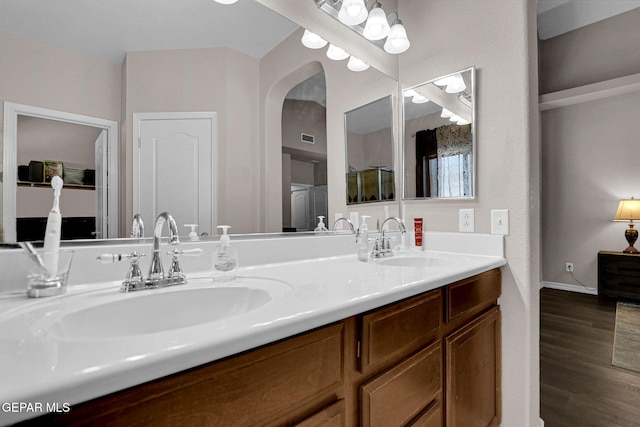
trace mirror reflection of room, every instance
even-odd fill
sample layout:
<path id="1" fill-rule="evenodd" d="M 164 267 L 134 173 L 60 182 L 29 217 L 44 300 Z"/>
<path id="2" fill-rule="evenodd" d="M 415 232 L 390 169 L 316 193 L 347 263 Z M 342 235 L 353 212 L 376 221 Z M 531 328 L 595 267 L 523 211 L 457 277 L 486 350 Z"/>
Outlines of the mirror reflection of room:
<path id="1" fill-rule="evenodd" d="M 283 231 L 289 232 L 314 230 L 319 215 L 327 218 L 328 212 L 326 102 L 326 85 L 324 72 L 319 72 L 292 88 L 285 97 L 282 112 L 282 171 L 283 193 L 282 201 Z"/>
<path id="2" fill-rule="evenodd" d="M 468 69 L 463 71 L 439 78 L 422 85 L 404 90 L 405 141 L 404 146 L 405 198 L 460 198 L 473 197 L 473 147 L 473 69 Z"/>
<path id="3" fill-rule="evenodd" d="M 19 141 L 17 153 L 18 171 L 18 186 L 16 196 L 16 228 L 18 241 L 33 240 L 43 240 L 45 231 L 47 217 L 50 209 L 53 195 L 49 182 L 53 173 L 62 177 L 65 183 L 60 201 L 63 218 L 61 239 L 94 239 L 96 235 L 96 208 L 95 173 L 96 143 L 104 129 L 30 116 L 18 115 L 17 130 Z"/>
<path id="4" fill-rule="evenodd" d="M 347 204 L 378 202 L 395 199 L 393 163 L 393 119 L 391 97 L 387 96 L 346 113 L 345 118 L 347 154 Z"/>

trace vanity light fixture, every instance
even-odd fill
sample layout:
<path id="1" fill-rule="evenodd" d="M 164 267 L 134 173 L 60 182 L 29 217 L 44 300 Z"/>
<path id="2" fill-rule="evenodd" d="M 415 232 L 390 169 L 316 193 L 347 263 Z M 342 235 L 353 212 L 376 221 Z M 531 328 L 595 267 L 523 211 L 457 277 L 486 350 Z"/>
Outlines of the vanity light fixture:
<path id="1" fill-rule="evenodd" d="M 236 3 L 238 1 L 236 0 L 213 0 L 216 1 L 218 3 L 227 5 Z"/>
<path id="2" fill-rule="evenodd" d="M 437 80 L 432 83 L 438 86 L 445 87 L 445 92 L 450 93 L 458 93 L 463 91 L 467 88 L 461 75 L 459 74 L 454 74 Z"/>
<path id="3" fill-rule="evenodd" d="M 406 89 L 408 90 L 404 90 L 403 93 L 404 97 L 413 97 L 419 94 L 413 89 Z"/>
<path id="4" fill-rule="evenodd" d="M 449 110 L 445 108 L 443 108 L 440 117 L 445 118 L 449 118 L 453 116 L 453 113 Z"/>
<path id="5" fill-rule="evenodd" d="M 430 101 L 428 98 L 421 94 L 417 93 L 413 96 L 412 101 L 413 103 L 420 104 L 426 103 Z"/>
<path id="6" fill-rule="evenodd" d="M 304 33 L 301 40 L 302 44 L 306 47 L 312 49 L 318 49 L 326 46 L 328 42 L 316 34 L 312 32 L 305 29 Z"/>
<path id="7" fill-rule="evenodd" d="M 406 30 L 402 22 L 398 17 L 397 12 L 393 12 L 390 16 L 394 14 L 396 15 L 396 19 L 392 22 L 389 34 L 385 42 L 384 46 L 384 50 L 389 53 L 393 54 L 397 54 L 405 52 L 410 47 L 410 43 L 407 36 Z"/>
<path id="8" fill-rule="evenodd" d="M 364 0 L 342 0 L 342 4 L 338 14 L 338 17 L 341 22 L 346 25 L 357 25 L 363 22 L 367 19 L 368 13 L 367 9 L 365 5 Z"/>
<path id="9" fill-rule="evenodd" d="M 332 44 L 329 44 L 329 47 L 327 51 L 327 57 L 333 60 L 343 60 L 349 57 L 351 55 L 350 54 L 343 50 L 343 49 Z"/>
<path id="10" fill-rule="evenodd" d="M 639 253 L 638 249 L 633 246 L 638 237 L 638 231 L 634 227 L 633 221 L 640 220 L 640 200 L 637 200 L 632 197 L 629 199 L 620 200 L 618 208 L 613 221 L 630 222 L 629 227 L 625 232 L 625 237 L 629 245 L 626 249 L 623 250 L 624 253 Z"/>
<path id="11" fill-rule="evenodd" d="M 380 2 L 375 2 L 369 12 L 369 13 L 363 33 L 363 36 L 369 40 L 380 40 L 386 37 L 390 31 L 390 27 L 385 13 Z"/>
<path id="12" fill-rule="evenodd" d="M 347 66 L 351 71 L 358 72 L 363 71 L 369 68 L 369 64 L 368 64 L 360 59 L 352 55 L 350 56 Z"/>

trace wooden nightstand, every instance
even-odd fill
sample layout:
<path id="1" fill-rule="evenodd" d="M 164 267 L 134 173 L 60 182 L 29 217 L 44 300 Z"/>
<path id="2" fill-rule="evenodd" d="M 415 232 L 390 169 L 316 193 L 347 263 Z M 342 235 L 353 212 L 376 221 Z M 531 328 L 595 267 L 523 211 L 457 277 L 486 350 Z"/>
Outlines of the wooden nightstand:
<path id="1" fill-rule="evenodd" d="M 598 295 L 607 297 L 624 298 L 640 300 L 640 254 L 630 254 L 619 252 L 600 251 L 598 254 Z"/>

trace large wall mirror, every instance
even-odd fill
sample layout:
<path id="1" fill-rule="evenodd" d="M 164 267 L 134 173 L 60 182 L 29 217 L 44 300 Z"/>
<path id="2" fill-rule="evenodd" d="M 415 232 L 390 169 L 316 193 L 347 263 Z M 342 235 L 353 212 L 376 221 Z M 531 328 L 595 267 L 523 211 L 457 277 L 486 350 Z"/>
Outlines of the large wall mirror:
<path id="1" fill-rule="evenodd" d="M 403 138 L 404 199 L 436 199 L 473 198 L 475 194 L 475 147 L 476 143 L 475 122 L 475 68 L 471 67 L 452 74 L 446 75 L 417 86 L 403 90 L 404 100 L 403 104 L 404 126 Z"/>
<path id="2" fill-rule="evenodd" d="M 379 202 L 395 200 L 393 159 L 394 136 L 392 102 L 391 96 L 387 96 L 345 113 L 345 133 L 347 160 L 347 204 Z"/>
<path id="3" fill-rule="evenodd" d="M 139 140 L 134 134 L 134 113 L 212 112 L 217 115 L 215 134 L 217 167 L 214 179 L 216 224 L 231 224 L 233 233 L 279 232 L 288 225 L 287 203 L 281 201 L 291 189 L 291 184 L 283 192 L 281 159 L 290 134 L 280 123 L 285 114 L 296 117 L 295 106 L 310 106 L 305 100 L 285 96 L 289 91 L 318 70 L 296 81 L 291 76 L 312 63 L 320 64 L 326 80 L 327 152 L 320 157 L 317 151 L 323 133 L 307 126 L 296 134 L 300 147 L 293 153 L 294 167 L 300 166 L 308 174 L 326 164 L 326 176 L 317 171 L 312 182 L 315 187 L 328 186 L 322 200 L 343 200 L 344 143 L 335 133 L 343 133 L 342 120 L 343 113 L 362 103 L 364 83 L 385 89 L 375 97 L 393 92 L 389 82 L 397 86 L 396 80 L 373 68 L 358 73 L 347 70 L 346 61 L 335 63 L 327 59 L 324 50 L 309 50 L 299 42 L 305 29 L 255 0 L 245 0 L 229 5 L 200 0 L 158 0 L 133 3 L 127 0 L 111 0 L 107 8 L 100 0 L 62 0 L 55 2 L 10 2 L 4 5 L 0 17 L 0 52 L 2 56 L 3 78 L 0 84 L 0 103 L 9 102 L 62 113 L 102 119 L 117 123 L 119 153 L 113 160 L 116 172 L 108 175 L 117 182 L 110 188 L 117 189 L 117 212 L 109 217 L 109 234 L 96 232 L 96 237 L 129 237 L 134 209 L 135 147 Z M 17 175 L 18 166 L 34 160 L 51 160 L 30 154 L 19 160 L 3 156 L 4 174 Z M 101 194 L 77 191 L 74 195 L 83 195 L 83 204 L 93 206 L 77 215 L 91 216 Z M 91 165 L 62 158 L 53 158 L 68 163 L 71 169 L 95 169 Z M 51 203 L 51 190 L 34 191 L 29 194 L 43 193 L 43 206 Z M 27 191 L 0 183 L 0 193 Z M 301 140 L 301 133 L 315 135 L 316 146 Z M 190 230 L 182 226 L 189 221 L 176 218 L 184 235 Z M 21 153 L 21 138 L 18 130 L 16 152 Z M 5 233 L 5 241 L 14 240 L 15 232 Z M 279 109 L 277 121 L 268 110 Z M 149 231 L 154 218 L 144 218 Z M 88 202 L 87 194 L 94 194 L 97 200 Z M 47 211 L 32 215 L 46 218 Z M 0 218 L 0 225 L 14 229 Z M 341 204 L 327 211 L 344 209 Z M 98 20 L 101 26 L 86 26 Z M 299 152 L 306 147 L 312 154 Z M 278 99 L 268 98 L 275 91 Z M 86 142 L 94 148 L 95 141 Z"/>

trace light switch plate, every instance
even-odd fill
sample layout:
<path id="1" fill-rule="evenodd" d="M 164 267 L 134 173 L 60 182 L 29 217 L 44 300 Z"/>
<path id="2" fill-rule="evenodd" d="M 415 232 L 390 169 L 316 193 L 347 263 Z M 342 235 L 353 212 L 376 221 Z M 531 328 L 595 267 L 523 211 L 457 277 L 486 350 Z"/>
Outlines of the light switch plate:
<path id="1" fill-rule="evenodd" d="M 509 235 L 509 219 L 508 210 L 491 210 L 491 234 L 504 235 Z"/>
<path id="2" fill-rule="evenodd" d="M 459 232 L 474 232 L 474 209 L 459 209 Z"/>

